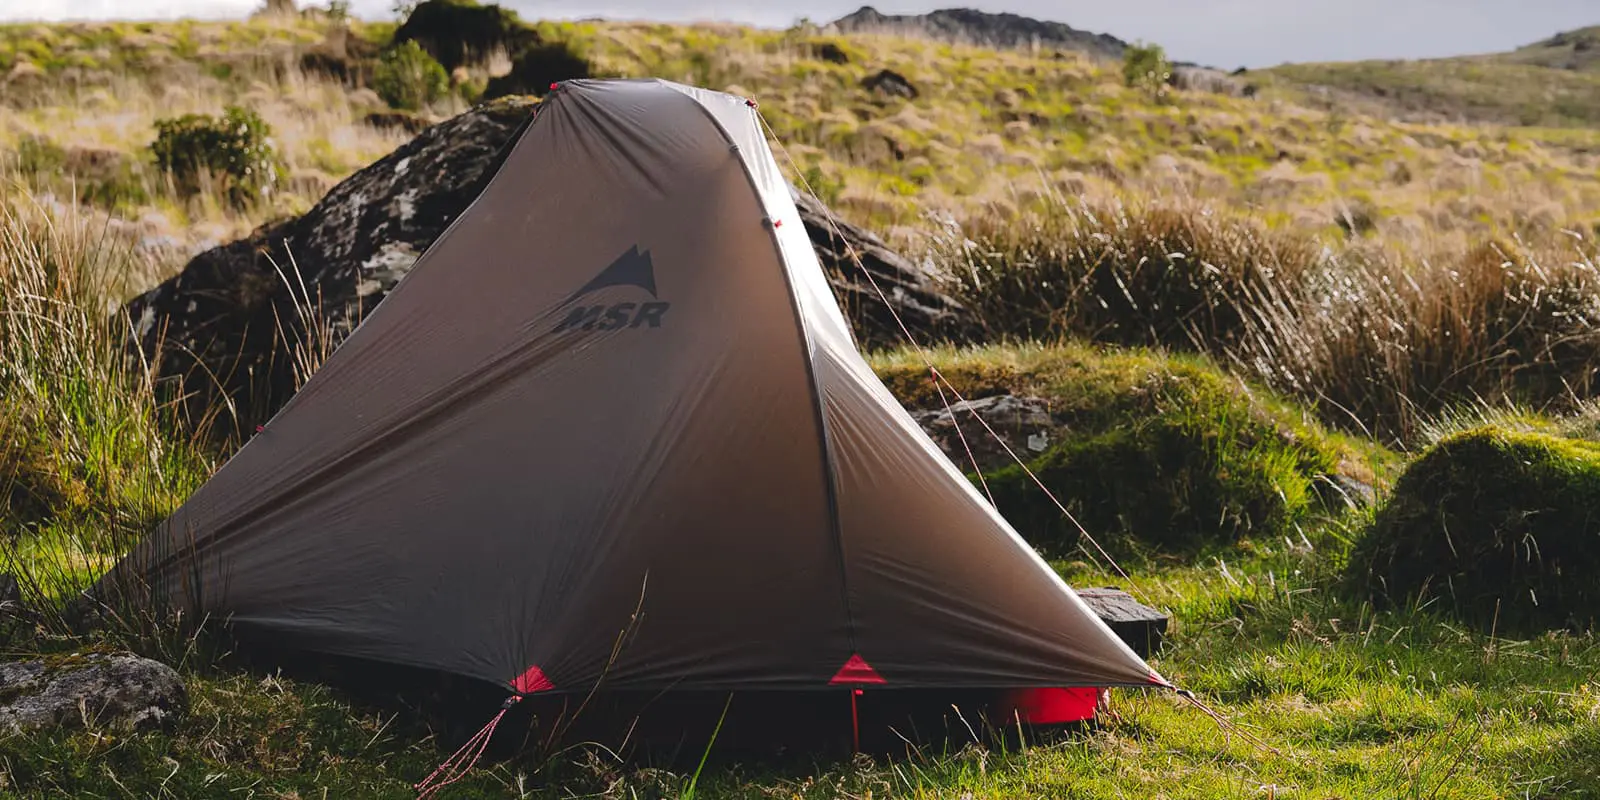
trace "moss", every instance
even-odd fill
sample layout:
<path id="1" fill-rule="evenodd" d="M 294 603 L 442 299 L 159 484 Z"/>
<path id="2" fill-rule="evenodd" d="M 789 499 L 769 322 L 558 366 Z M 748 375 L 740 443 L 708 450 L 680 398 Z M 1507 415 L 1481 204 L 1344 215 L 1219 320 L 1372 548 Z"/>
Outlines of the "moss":
<path id="1" fill-rule="evenodd" d="M 1428 450 L 1402 474 L 1387 505 L 1378 513 L 1351 557 L 1351 581 L 1388 604 L 1435 602 L 1438 607 L 1479 628 L 1518 632 L 1557 627 L 1594 628 L 1600 585 L 1594 577 L 1600 569 L 1600 444 L 1487 426 L 1450 436 Z"/>
<path id="2" fill-rule="evenodd" d="M 1287 406 L 1234 380 L 1203 360 L 1167 357 L 1140 351 L 1102 351 L 1076 344 L 1039 348 L 997 348 L 937 354 L 939 371 L 968 399 L 1008 393 L 1046 398 L 1062 438 L 1027 464 L 1100 543 L 1114 542 L 1124 551 L 1152 548 L 1167 552 L 1189 552 L 1250 537 L 1277 538 L 1291 533 L 1293 525 L 1324 507 L 1323 477 L 1363 459 L 1319 427 L 1304 422 Z M 1079 531 L 1020 467 L 1013 465 L 988 473 L 984 479 L 1000 510 L 1036 548 L 1062 556 L 1079 545 Z M 941 403 L 923 367 L 901 355 L 881 356 L 878 373 L 897 396 L 910 407 L 939 408 Z"/>

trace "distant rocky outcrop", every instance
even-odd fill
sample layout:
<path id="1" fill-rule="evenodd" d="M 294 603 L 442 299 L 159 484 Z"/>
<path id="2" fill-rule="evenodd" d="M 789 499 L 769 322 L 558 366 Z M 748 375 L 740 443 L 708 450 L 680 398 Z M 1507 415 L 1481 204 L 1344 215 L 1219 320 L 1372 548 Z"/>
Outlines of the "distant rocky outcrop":
<path id="1" fill-rule="evenodd" d="M 1257 92 L 1257 87 L 1221 70 L 1192 66 L 1174 66 L 1170 75 L 1169 84 L 1181 90 L 1203 92 L 1235 97 L 1254 97 Z"/>
<path id="2" fill-rule="evenodd" d="M 537 104 L 528 98 L 505 98 L 430 127 L 398 150 L 337 184 L 305 215 L 265 227 L 245 239 L 201 253 L 173 278 L 127 304 L 139 345 L 163 378 L 188 397 L 193 418 L 227 398 L 240 435 L 269 417 L 297 388 L 306 363 L 334 348 L 410 269 L 419 256 L 476 197 L 502 158 L 501 152 Z M 861 345 L 882 346 L 903 340 L 899 327 L 851 256 L 858 257 L 909 327 L 923 339 L 947 338 L 957 329 L 959 305 L 937 291 L 924 271 L 896 254 L 869 232 L 834 219 L 816 200 L 799 197 L 802 218 Z"/>
<path id="3" fill-rule="evenodd" d="M 1005 48 L 1042 48 L 1080 51 L 1103 59 L 1120 59 L 1129 43 L 1113 36 L 1082 31 L 1058 22 L 1043 21 L 1010 13 L 991 13 L 965 8 L 940 10 L 918 15 L 886 15 L 871 7 L 865 7 L 830 24 L 829 29 L 842 33 L 889 33 L 924 36 L 941 40 Z"/>
<path id="4" fill-rule="evenodd" d="M 169 729 L 187 709 L 187 690 L 177 673 L 167 665 L 130 654 L 89 654 L 0 664 L 0 735 L 43 729 L 73 727 L 125 730 Z"/>

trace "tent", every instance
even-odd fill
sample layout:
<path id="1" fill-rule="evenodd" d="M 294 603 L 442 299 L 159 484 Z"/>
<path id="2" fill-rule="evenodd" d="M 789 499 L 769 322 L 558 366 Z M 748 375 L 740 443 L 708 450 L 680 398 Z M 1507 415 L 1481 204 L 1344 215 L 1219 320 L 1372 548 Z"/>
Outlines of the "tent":
<path id="1" fill-rule="evenodd" d="M 731 691 L 1166 686 L 1005 522 L 893 398 L 858 353 L 750 102 L 656 80 L 564 82 L 520 133 L 485 189 L 295 396 L 199 490 L 116 568 L 111 579 L 135 577 L 158 597 L 304 651 L 417 667 L 486 681 L 523 695 L 611 690 Z"/>

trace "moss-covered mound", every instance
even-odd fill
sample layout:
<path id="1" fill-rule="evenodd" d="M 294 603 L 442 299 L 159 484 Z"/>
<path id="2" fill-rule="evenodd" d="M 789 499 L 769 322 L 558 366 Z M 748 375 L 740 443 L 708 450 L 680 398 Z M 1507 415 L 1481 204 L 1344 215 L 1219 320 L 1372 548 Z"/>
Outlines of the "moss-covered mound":
<path id="1" fill-rule="evenodd" d="M 1292 534 L 1293 524 L 1322 509 L 1333 491 L 1327 477 L 1342 470 L 1370 483 L 1373 475 L 1357 466 L 1364 460 L 1340 440 L 1301 418 L 1292 408 L 1246 386 L 1199 359 L 1167 357 L 1140 351 L 1107 352 L 1084 346 L 1055 346 L 945 351 L 934 355 L 940 369 L 968 399 L 1006 393 L 1044 398 L 1058 424 L 1044 453 L 1020 452 L 1030 459 L 1029 465 L 1097 541 L 1119 543 L 1124 550 L 1148 548 L 1181 553 L 1250 536 L 1275 538 Z M 1081 532 L 1019 466 L 1013 464 L 984 475 L 998 508 L 1032 544 L 1048 554 L 1064 554 L 1080 545 Z M 940 402 L 919 359 L 904 354 L 879 357 L 879 374 L 903 402 L 912 408 L 937 408 Z M 968 435 L 986 435 L 975 424 Z"/>
<path id="2" fill-rule="evenodd" d="M 1484 426 L 1442 440 L 1411 465 L 1396 483 L 1393 494 L 1355 550 L 1350 561 L 1351 580 L 1381 600 L 1396 604 L 1430 600 L 1484 630 L 1525 631 L 1557 627 L 1592 628 L 1600 611 L 1600 444 Z"/>

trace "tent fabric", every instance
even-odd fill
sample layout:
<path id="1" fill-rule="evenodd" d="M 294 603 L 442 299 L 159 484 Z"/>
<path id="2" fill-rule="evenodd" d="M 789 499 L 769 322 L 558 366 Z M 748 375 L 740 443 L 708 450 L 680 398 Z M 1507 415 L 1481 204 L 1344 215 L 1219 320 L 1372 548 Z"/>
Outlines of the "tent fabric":
<path id="1" fill-rule="evenodd" d="M 137 577 L 158 596 L 296 648 L 445 671 L 527 692 L 611 689 L 824 689 L 839 676 L 872 676 L 890 688 L 1165 685 L 1021 539 L 895 401 L 858 353 L 752 107 L 739 98 L 658 81 L 569 81 L 548 97 L 485 189 L 287 405 L 107 579 Z"/>

